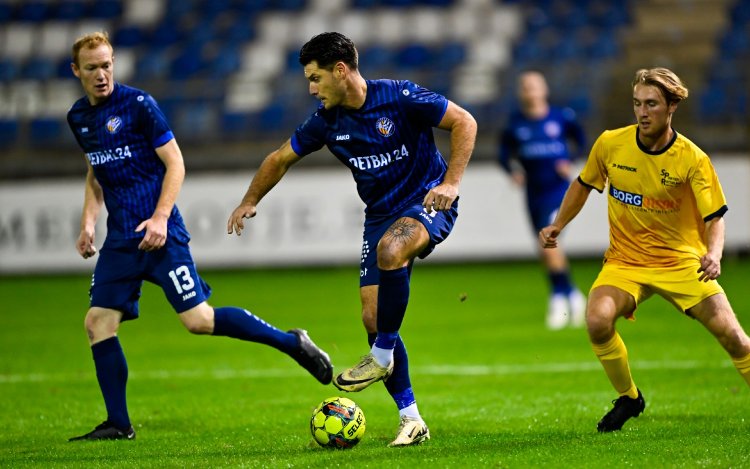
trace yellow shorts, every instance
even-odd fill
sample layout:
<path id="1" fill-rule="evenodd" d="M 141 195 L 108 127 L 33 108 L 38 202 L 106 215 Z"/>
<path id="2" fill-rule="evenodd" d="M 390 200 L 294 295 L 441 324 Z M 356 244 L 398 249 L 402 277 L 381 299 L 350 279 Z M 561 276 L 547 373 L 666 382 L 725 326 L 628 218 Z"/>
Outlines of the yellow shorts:
<path id="1" fill-rule="evenodd" d="M 685 312 L 705 299 L 719 293 L 725 292 L 716 280 L 705 282 L 699 281 L 699 270 L 700 264 L 697 260 L 684 262 L 679 265 L 671 267 L 656 267 L 635 266 L 618 263 L 605 262 L 602 270 L 590 289 L 605 285 L 613 286 L 625 291 L 632 295 L 636 302 L 636 306 L 654 294 L 658 294 L 674 305 L 680 312 Z"/>

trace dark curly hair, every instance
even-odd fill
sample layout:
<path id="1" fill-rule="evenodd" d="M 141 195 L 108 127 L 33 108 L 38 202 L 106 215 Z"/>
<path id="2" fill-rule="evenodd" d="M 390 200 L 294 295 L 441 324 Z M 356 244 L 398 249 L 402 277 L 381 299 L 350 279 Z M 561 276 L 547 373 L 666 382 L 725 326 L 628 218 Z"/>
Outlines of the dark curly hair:
<path id="1" fill-rule="evenodd" d="M 331 70 L 335 64 L 340 61 L 345 63 L 350 68 L 354 70 L 358 70 L 358 54 L 353 42 L 349 38 L 338 32 L 325 32 L 315 36 L 302 46 L 299 55 L 299 62 L 303 67 L 315 60 L 319 67 L 327 70 Z"/>

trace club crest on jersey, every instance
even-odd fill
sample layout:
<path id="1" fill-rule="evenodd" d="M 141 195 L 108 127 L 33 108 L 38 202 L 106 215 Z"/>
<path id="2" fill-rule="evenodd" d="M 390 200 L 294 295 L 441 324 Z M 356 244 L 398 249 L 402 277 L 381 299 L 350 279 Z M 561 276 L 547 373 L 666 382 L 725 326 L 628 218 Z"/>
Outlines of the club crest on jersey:
<path id="1" fill-rule="evenodd" d="M 394 129 L 395 125 L 393 121 L 386 117 L 382 117 L 377 120 L 376 125 L 377 130 L 382 136 L 386 137 L 390 137 L 394 133 Z"/>
<path id="2" fill-rule="evenodd" d="M 111 134 L 115 134 L 121 130 L 123 123 L 122 119 L 118 116 L 112 116 L 107 119 L 106 126 L 106 130 Z"/>

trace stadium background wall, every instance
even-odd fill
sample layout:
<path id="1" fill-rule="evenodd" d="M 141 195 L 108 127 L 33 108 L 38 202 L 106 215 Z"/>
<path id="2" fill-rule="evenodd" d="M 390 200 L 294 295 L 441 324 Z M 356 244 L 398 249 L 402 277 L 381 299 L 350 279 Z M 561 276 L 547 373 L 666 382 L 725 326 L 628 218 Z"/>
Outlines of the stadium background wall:
<path id="1" fill-rule="evenodd" d="M 177 203 L 192 235 L 191 247 L 198 266 L 214 268 L 350 264 L 355 268 L 359 259 L 363 210 L 349 172 L 342 168 L 301 168 L 291 171 L 260 205 L 258 214 L 241 237 L 226 235 L 226 220 L 245 190 L 252 175 L 188 175 Z M 93 262 L 80 259 L 75 250 L 83 193 L 83 178 L 76 180 L 10 182 L 0 186 L 0 273 L 86 272 L 93 270 Z M 524 208 L 523 192 L 513 186 L 493 163 L 478 162 L 468 167 L 461 188 L 459 220 L 450 238 L 430 257 L 430 261 L 470 261 L 532 258 L 537 251 Z M 726 250 L 747 252 L 750 247 L 750 160 L 740 155 L 724 155 L 713 159 L 731 209 L 727 215 Z M 564 234 L 563 243 L 572 256 L 600 256 L 607 246 L 606 196 L 593 192 L 588 203 Z M 97 247 L 104 241 L 106 211 L 102 211 L 97 230 Z"/>

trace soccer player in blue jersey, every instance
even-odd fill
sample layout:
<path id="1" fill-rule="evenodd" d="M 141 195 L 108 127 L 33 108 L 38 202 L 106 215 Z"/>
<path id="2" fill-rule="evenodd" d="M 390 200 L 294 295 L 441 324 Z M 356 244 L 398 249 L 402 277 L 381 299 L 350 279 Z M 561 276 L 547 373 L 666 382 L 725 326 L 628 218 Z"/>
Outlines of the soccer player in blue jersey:
<path id="1" fill-rule="evenodd" d="M 312 95 L 321 101 L 318 110 L 296 129 L 292 137 L 265 158 L 238 207 L 231 213 L 227 232 L 240 234 L 244 227 L 243 219 L 255 216 L 258 204 L 292 166 L 305 156 L 325 146 L 352 172 L 360 196 L 366 206 L 360 272 L 360 292 L 363 320 L 371 349 L 361 362 L 335 377 L 334 386 L 345 391 L 358 391 L 381 379 L 399 408 L 400 426 L 391 446 L 417 445 L 430 437 L 428 428 L 419 413 L 409 377 L 407 353 L 399 333 L 408 301 L 411 267 L 416 257 L 424 258 L 450 233 L 457 216 L 459 184 L 474 147 L 477 123 L 468 112 L 444 97 L 409 81 L 364 79 L 359 73 L 357 51 L 351 40 L 339 33 L 329 32 L 315 36 L 301 48 L 299 58 Z M 450 157 L 448 165 L 434 144 L 433 126 L 450 131 Z"/>
<path id="2" fill-rule="evenodd" d="M 529 70 L 521 73 L 518 79 L 518 94 L 520 109 L 512 114 L 500 140 L 499 163 L 517 186 L 525 186 L 528 215 L 534 229 L 534 235 L 553 220 L 570 182 L 571 172 L 571 161 L 584 150 L 584 129 L 578 124 L 573 109 L 553 107 L 549 104 L 547 83 L 541 72 Z M 547 327 L 555 331 L 569 325 L 583 327 L 585 312 L 585 297 L 572 282 L 566 256 L 561 247 L 542 249 L 540 255 L 547 271 L 551 292 L 546 320 Z"/>
<path id="3" fill-rule="evenodd" d="M 269 345 L 289 355 L 324 385 L 331 381 L 333 372 L 329 357 L 313 343 L 304 330 L 281 331 L 244 309 L 235 307 L 212 307 L 206 302 L 212 291 L 198 274 L 188 246 L 189 235 L 175 203 L 185 175 L 182 155 L 176 140 L 155 100 L 145 92 L 115 82 L 113 49 L 106 34 L 97 32 L 81 37 L 72 48 L 72 71 L 81 81 L 85 96 L 74 104 L 68 114 L 68 123 L 86 157 L 88 169 L 77 250 L 85 259 L 96 255 L 95 226 L 102 204 L 107 207 L 107 235 L 94 270 L 90 292 L 90 305 L 85 320 L 98 380 L 107 410 L 107 419 L 92 431 L 70 440 L 135 439 L 126 403 L 127 363 L 116 333 L 122 321 L 136 319 L 139 313 L 138 302 L 143 281 L 147 280 L 160 286 L 185 327 L 192 333 L 231 337 Z"/>

